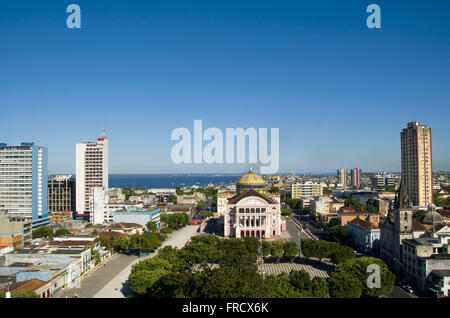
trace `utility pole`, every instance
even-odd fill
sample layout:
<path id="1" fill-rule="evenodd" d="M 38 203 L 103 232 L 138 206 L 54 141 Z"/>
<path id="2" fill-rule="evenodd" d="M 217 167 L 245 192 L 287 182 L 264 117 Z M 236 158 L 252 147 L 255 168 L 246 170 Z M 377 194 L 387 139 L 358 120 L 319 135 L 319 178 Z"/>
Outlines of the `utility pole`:
<path id="1" fill-rule="evenodd" d="M 141 242 L 142 238 L 140 236 L 139 238 L 139 259 L 141 256 Z"/>
<path id="2" fill-rule="evenodd" d="M 11 298 L 10 287 L 10 282 L 11 278 L 12 277 L 8 276 L 7 283 L 7 293 L 5 294 L 5 298 Z"/>

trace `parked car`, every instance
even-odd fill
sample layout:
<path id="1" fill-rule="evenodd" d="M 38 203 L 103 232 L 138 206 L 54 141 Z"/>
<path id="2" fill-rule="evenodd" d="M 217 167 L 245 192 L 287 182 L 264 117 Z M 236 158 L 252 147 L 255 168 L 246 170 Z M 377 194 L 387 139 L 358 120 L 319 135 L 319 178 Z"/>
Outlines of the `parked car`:
<path id="1" fill-rule="evenodd" d="M 401 287 L 406 291 L 411 294 L 415 293 L 414 292 L 413 288 L 411 286 L 407 285 L 402 285 Z"/>

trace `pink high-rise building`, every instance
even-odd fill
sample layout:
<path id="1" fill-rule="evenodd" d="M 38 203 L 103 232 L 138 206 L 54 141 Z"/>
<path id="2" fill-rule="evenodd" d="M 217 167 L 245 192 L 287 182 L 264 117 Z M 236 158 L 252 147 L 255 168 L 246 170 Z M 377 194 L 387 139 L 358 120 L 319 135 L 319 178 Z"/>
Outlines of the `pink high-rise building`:
<path id="1" fill-rule="evenodd" d="M 361 169 L 357 168 L 353 168 L 355 169 L 351 169 L 351 185 L 357 187 L 357 188 L 360 187 L 361 183 Z"/>

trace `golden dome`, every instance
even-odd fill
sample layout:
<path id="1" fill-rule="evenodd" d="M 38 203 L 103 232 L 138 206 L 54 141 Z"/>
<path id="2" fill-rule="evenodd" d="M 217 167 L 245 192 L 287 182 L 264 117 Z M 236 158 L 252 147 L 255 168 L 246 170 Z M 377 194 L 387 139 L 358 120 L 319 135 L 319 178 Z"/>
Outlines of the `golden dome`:
<path id="1" fill-rule="evenodd" d="M 239 179 L 238 184 L 241 185 L 265 185 L 265 183 L 264 181 L 258 174 L 254 173 L 250 170 L 249 172 L 245 174 Z"/>

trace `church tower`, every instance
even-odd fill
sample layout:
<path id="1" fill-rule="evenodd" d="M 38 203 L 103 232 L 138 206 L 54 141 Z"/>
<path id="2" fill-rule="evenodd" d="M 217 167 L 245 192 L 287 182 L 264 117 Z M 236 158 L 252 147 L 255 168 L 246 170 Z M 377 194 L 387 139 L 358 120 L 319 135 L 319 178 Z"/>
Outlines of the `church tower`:
<path id="1" fill-rule="evenodd" d="M 402 178 L 399 189 L 396 194 L 394 208 L 393 210 L 389 212 L 385 220 L 380 227 L 380 258 L 396 273 L 400 273 L 402 269 L 402 241 L 405 239 L 409 239 L 413 238 L 412 219 L 412 206 L 411 201 L 407 193 L 404 179 Z"/>
<path id="2" fill-rule="evenodd" d="M 408 195 L 406 190 L 406 186 L 403 178 L 402 177 L 399 190 L 396 196 L 395 204 L 394 208 L 395 232 L 398 233 L 408 233 L 412 232 L 412 206 L 411 201 Z"/>

